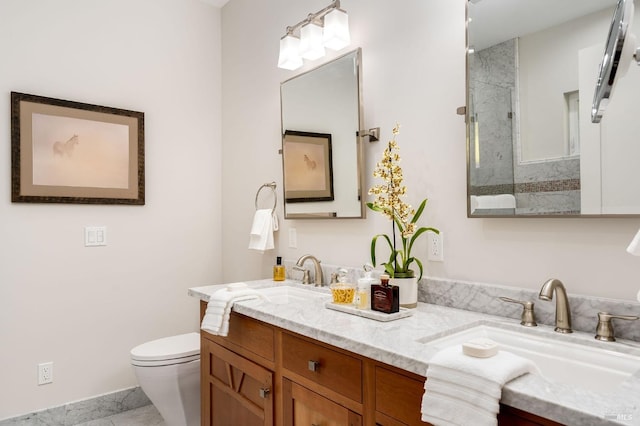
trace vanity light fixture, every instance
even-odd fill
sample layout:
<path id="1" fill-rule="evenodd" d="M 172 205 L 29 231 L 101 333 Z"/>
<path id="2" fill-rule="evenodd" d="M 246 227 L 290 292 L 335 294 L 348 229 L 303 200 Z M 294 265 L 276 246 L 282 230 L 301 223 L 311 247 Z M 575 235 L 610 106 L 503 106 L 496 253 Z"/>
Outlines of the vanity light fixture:
<path id="1" fill-rule="evenodd" d="M 300 28 L 300 44 L 299 53 L 304 59 L 313 60 L 319 59 L 325 55 L 325 50 L 323 42 L 323 27 L 313 22 L 309 22 Z"/>
<path id="2" fill-rule="evenodd" d="M 631 242 L 627 248 L 627 252 L 635 256 L 640 256 L 640 229 L 636 234 Z"/>
<path id="3" fill-rule="evenodd" d="M 290 70 L 295 70 L 303 65 L 303 61 L 299 53 L 300 39 L 290 34 L 288 34 L 280 39 L 280 50 L 278 63 L 278 67 Z"/>
<path id="4" fill-rule="evenodd" d="M 340 0 L 333 0 L 331 4 L 318 12 L 310 14 L 306 19 L 292 26 L 287 27 L 285 36 L 281 37 L 278 67 L 283 69 L 294 70 L 303 65 L 303 59 L 314 60 L 325 56 L 325 48 L 339 51 L 350 44 L 350 38 L 347 13 L 340 8 Z M 294 34 L 299 30 L 299 38 Z"/>

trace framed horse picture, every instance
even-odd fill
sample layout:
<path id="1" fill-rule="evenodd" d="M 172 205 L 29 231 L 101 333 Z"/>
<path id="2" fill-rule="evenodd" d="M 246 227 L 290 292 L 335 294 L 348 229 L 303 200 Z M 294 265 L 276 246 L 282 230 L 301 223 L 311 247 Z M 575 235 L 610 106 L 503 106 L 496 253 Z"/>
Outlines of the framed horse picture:
<path id="1" fill-rule="evenodd" d="M 144 143 L 144 113 L 133 111 L 27 94 L 11 92 L 12 202 L 106 204 L 126 204 L 145 205 Z"/>

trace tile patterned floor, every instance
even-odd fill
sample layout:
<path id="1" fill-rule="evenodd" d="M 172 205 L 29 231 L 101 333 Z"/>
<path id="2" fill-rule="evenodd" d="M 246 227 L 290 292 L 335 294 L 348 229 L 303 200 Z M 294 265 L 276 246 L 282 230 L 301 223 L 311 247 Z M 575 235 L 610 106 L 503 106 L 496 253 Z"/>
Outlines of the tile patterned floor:
<path id="1" fill-rule="evenodd" d="M 148 405 L 136 409 L 130 410 L 111 416 L 100 419 L 94 420 L 76 425 L 77 426 L 165 426 L 165 423 L 158 411 L 153 405 Z"/>

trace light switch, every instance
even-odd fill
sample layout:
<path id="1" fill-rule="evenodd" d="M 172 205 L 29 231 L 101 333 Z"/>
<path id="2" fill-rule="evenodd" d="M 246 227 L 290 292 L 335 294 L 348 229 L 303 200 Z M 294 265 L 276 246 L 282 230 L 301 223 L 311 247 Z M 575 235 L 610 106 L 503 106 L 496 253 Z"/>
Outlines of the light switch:
<path id="1" fill-rule="evenodd" d="M 289 248 L 297 248 L 297 233 L 296 228 L 289 228 Z"/>
<path id="2" fill-rule="evenodd" d="M 84 228 L 85 232 L 85 247 L 103 246 L 107 246 L 106 239 L 106 226 L 87 226 Z"/>

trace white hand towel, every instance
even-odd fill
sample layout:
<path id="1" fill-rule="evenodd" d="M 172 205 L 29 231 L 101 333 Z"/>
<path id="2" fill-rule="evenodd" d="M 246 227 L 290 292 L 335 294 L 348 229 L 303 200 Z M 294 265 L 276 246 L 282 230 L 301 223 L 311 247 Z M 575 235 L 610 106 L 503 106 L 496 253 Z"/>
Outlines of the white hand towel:
<path id="1" fill-rule="evenodd" d="M 437 393 L 450 398 L 455 398 L 464 401 L 469 404 L 486 410 L 492 413 L 497 413 L 499 410 L 499 404 L 498 399 L 500 396 L 495 397 L 486 393 L 478 391 L 458 383 L 454 380 L 446 381 L 430 376 L 428 380 L 429 384 L 429 391 Z"/>
<path id="2" fill-rule="evenodd" d="M 267 299 L 266 297 L 255 290 L 237 285 L 232 285 L 221 289 L 212 294 L 207 305 L 207 308 L 201 324 L 201 329 L 215 335 L 227 336 L 228 332 L 230 313 L 234 303 L 238 301 L 259 298 Z"/>
<path id="3" fill-rule="evenodd" d="M 447 426 L 451 425 L 460 426 L 493 426 L 497 425 L 497 419 L 496 414 L 491 414 L 487 411 L 458 399 L 449 397 L 432 392 L 429 398 L 428 412 L 422 414 L 422 421 L 430 423 L 435 426 Z"/>
<path id="4" fill-rule="evenodd" d="M 279 229 L 277 218 L 274 211 L 270 209 L 259 209 L 261 210 L 256 210 L 253 221 L 250 233 L 250 237 L 249 248 L 263 253 L 274 248 L 274 243 L 273 232 Z"/>
<path id="5" fill-rule="evenodd" d="M 491 358 L 475 358 L 463 354 L 462 347 L 458 345 L 443 350 L 435 354 L 429 362 L 425 391 L 422 401 L 422 420 L 437 425 L 497 425 L 497 416 L 502 389 L 505 383 L 529 372 L 539 372 L 533 362 L 509 352 L 501 351 Z"/>

